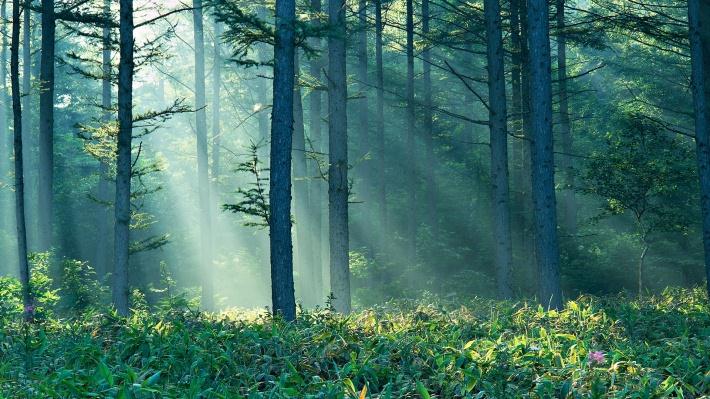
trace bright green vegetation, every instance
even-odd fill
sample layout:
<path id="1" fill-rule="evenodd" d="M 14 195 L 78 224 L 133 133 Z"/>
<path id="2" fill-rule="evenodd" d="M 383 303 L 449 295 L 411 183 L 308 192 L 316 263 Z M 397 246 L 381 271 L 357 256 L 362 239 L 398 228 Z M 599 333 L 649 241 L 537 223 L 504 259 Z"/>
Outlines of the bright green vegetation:
<path id="1" fill-rule="evenodd" d="M 652 398 L 673 397 L 696 398 L 710 396 L 710 310 L 703 290 L 666 290 L 662 295 L 640 299 L 583 297 L 566 305 L 565 310 L 545 312 L 538 305 L 472 300 L 454 304 L 427 297 L 425 306 L 414 302 L 400 302 L 358 312 L 346 318 L 323 311 L 301 314 L 295 323 L 278 322 L 263 314 L 233 312 L 210 316 L 171 304 L 163 311 L 136 310 L 128 320 L 87 310 L 79 317 L 64 319 L 38 314 L 35 323 L 22 322 L 20 307 L 4 308 L 0 338 L 0 387 L 3 398 L 167 398 L 519 398 Z M 589 354 L 595 350 L 606 354 L 602 364 L 589 364 Z"/>

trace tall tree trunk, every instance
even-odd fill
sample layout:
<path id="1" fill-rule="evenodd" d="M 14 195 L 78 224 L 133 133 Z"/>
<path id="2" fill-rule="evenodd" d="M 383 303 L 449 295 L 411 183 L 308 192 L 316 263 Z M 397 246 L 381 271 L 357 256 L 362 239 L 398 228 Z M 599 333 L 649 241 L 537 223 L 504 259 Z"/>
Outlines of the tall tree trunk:
<path id="1" fill-rule="evenodd" d="M 111 230 L 110 221 L 110 214 L 109 207 L 105 204 L 109 202 L 110 195 L 109 176 L 109 166 L 107 160 L 99 159 L 99 170 L 98 193 L 97 197 L 100 202 L 97 218 L 97 228 L 101 237 L 105 237 L 107 239 L 98 240 L 96 244 L 96 268 L 98 275 L 102 277 L 109 271 L 108 247 L 108 238 Z M 102 76 L 102 95 L 103 123 L 109 123 L 112 116 L 111 108 L 112 102 L 112 76 L 111 53 L 111 28 L 108 23 L 103 27 Z M 111 17 L 111 0 L 104 0 L 103 13 L 104 17 L 109 21 Z"/>
<path id="2" fill-rule="evenodd" d="M 199 215 L 201 252 L 200 256 L 202 283 L 202 308 L 207 309 L 214 309 L 214 302 L 212 244 L 212 237 L 210 203 L 210 193 L 207 130 L 204 41 L 203 16 L 203 9 L 202 0 L 193 0 L 193 14 L 195 57 L 195 119 L 197 163 L 197 173 L 200 211 Z"/>
<path id="3" fill-rule="evenodd" d="M 25 312 L 25 317 L 29 317 L 31 313 L 32 300 L 30 286 L 30 272 L 27 253 L 27 246 L 25 212 L 23 155 L 22 150 L 22 114 L 21 95 L 19 79 L 19 52 L 20 30 L 20 6 L 19 1 L 13 1 L 12 11 L 13 19 L 11 37 L 11 78 L 14 133 L 15 196 L 15 207 L 17 238 L 18 258 L 20 279 L 22 287 L 22 295 Z"/>
<path id="4" fill-rule="evenodd" d="M 520 8 L 519 0 L 510 0 L 509 5 L 511 32 L 510 36 L 511 40 L 511 105 L 512 121 L 511 125 L 515 138 L 512 148 L 513 169 L 512 182 L 514 189 L 511 209 L 513 226 L 517 226 L 514 230 L 516 248 L 517 256 L 523 259 L 529 257 L 524 251 L 524 244 L 526 240 L 526 216 L 525 195 L 527 178 L 526 173 L 526 148 L 528 144 L 523 129 L 523 100 L 521 76 L 522 68 L 522 58 L 521 54 L 524 44 L 521 39 Z"/>
<path id="5" fill-rule="evenodd" d="M 357 64 L 356 71 L 360 98 L 356 101 L 357 129 L 359 138 L 358 155 L 362 163 L 359 173 L 362 181 L 359 190 L 365 198 L 369 198 L 369 193 L 370 189 L 369 180 L 370 173 L 369 169 L 370 161 L 365 157 L 370 149 L 368 99 L 369 84 L 368 71 L 367 34 L 367 0 L 358 0 L 358 21 L 356 50 L 357 56 Z M 365 241 L 369 246 L 369 240 Z"/>
<path id="6" fill-rule="evenodd" d="M 329 116 L 328 120 L 329 134 L 329 184 L 330 270 L 331 290 L 334 297 L 332 304 L 336 311 L 347 314 L 351 311 L 349 256 L 348 203 L 348 190 L 347 116 L 346 109 L 347 87 L 346 83 L 345 0 L 328 0 L 328 9 L 329 21 L 332 31 L 328 38 L 328 106 Z"/>
<path id="7" fill-rule="evenodd" d="M 55 53 L 55 42 L 56 22 L 54 14 L 54 0 L 42 0 L 42 27 L 39 108 L 40 112 L 39 153 L 39 176 L 38 197 L 39 247 L 41 251 L 50 250 L 52 246 L 53 226 L 53 172 L 54 160 L 53 143 L 55 88 L 55 67 L 54 63 Z"/>
<path id="8" fill-rule="evenodd" d="M 274 314 L 281 314 L 288 322 L 296 319 L 293 272 L 293 254 L 291 230 L 291 158 L 294 115 L 295 27 L 295 0 L 276 0 L 276 37 L 274 49 L 274 72 L 270 170 L 270 191 L 269 195 L 270 213 L 270 235 L 272 302 Z"/>
<path id="9" fill-rule="evenodd" d="M 0 7 L 0 39 L 1 43 L 0 52 L 0 76 L 2 77 L 0 83 L 0 181 L 3 181 L 9 175 L 9 163 L 10 155 L 8 131 L 10 124 L 8 117 L 8 108 L 7 67 L 7 50 L 8 46 L 7 33 L 8 16 L 7 15 L 7 0 L 2 0 Z M 5 209 L 9 209 L 9 199 L 6 192 L 0 193 L 0 224 L 5 228 L 9 225 L 8 215 Z"/>
<path id="10" fill-rule="evenodd" d="M 387 191 L 387 183 L 385 171 L 386 167 L 384 113 L 384 75 L 383 52 L 383 32 L 384 26 L 382 16 L 382 0 L 375 0 L 375 38 L 376 72 L 376 84 L 377 88 L 376 99 L 376 129 L 377 151 L 377 187 L 376 191 L 377 207 L 381 222 L 381 229 L 383 236 L 387 236 L 388 226 L 389 226 L 386 197 Z"/>
<path id="11" fill-rule="evenodd" d="M 507 113 L 504 62 L 504 54 L 499 0 L 484 0 L 484 10 L 486 25 L 489 101 L 489 113 L 491 157 L 491 175 L 493 207 L 492 211 L 495 240 L 496 277 L 498 296 L 502 299 L 512 298 L 512 251 L 510 225 L 507 138 Z"/>
<path id="12" fill-rule="evenodd" d="M 32 151 L 36 142 L 36 136 L 33 137 L 34 129 L 32 118 L 32 84 L 32 49 L 31 0 L 24 0 L 22 8 L 22 16 L 23 20 L 22 33 L 22 89 L 21 106 L 24 111 L 22 114 L 23 136 L 23 158 L 27 167 L 26 180 L 26 190 L 29 194 L 25 196 L 25 210 L 36 209 L 33 205 L 32 193 L 37 189 L 34 172 L 35 163 L 32 161 L 35 159 Z M 37 218 L 36 223 L 30 223 L 30 231 L 28 231 L 28 244 L 34 244 L 39 235 L 38 230 L 42 222 Z M 31 215 L 34 212 L 28 211 Z"/>
<path id="13" fill-rule="evenodd" d="M 222 24 L 215 17 L 214 22 L 214 43 L 213 66 L 212 92 L 213 98 L 212 121 L 212 164 L 211 175 L 216 184 L 221 172 L 221 90 L 222 78 L 221 80 L 222 70 L 221 39 L 222 33 Z"/>
<path id="14" fill-rule="evenodd" d="M 130 198 L 131 190 L 132 158 L 131 153 L 133 117 L 133 94 L 132 89 L 134 69 L 134 48 L 133 0 L 120 0 L 120 55 L 118 85 L 118 114 L 119 128 L 117 146 L 115 217 L 115 236 L 113 296 L 114 305 L 120 315 L 128 315 L 129 309 L 129 286 L 128 277 L 129 255 L 129 229 L 131 217 Z"/>
<path id="15" fill-rule="evenodd" d="M 530 110 L 532 148 L 531 149 L 532 189 L 539 280 L 539 299 L 545 305 L 558 309 L 562 307 L 562 296 L 560 283 L 559 252 L 557 233 L 556 196 L 555 198 L 552 122 L 551 60 L 550 55 L 548 4 L 546 0 L 528 0 L 528 12 L 530 55 L 530 91 L 531 95 Z"/>
<path id="16" fill-rule="evenodd" d="M 710 140 L 708 128 L 708 106 L 707 97 L 710 92 L 710 80 L 706 75 L 706 70 L 710 65 L 710 22 L 710 6 L 705 1 L 695 0 L 688 0 L 688 13 L 692 74 L 692 90 L 694 102 L 695 134 L 696 150 L 701 193 L 700 199 L 701 204 L 705 268 L 708 298 L 710 298 Z"/>
<path id="17" fill-rule="evenodd" d="M 566 188 L 564 195 L 564 224 L 567 235 L 575 236 L 577 233 L 577 209 L 574 188 L 574 170 L 571 155 L 573 151 L 573 141 L 569 113 L 567 82 L 566 43 L 565 0 L 556 0 L 556 14 L 558 35 L 557 38 L 557 71 L 559 106 L 559 126 L 563 152 L 566 153 L 561 158 L 560 165 L 563 171 L 564 181 Z"/>
<path id="18" fill-rule="evenodd" d="M 323 233 L 323 217 L 324 193 L 322 181 L 318 179 L 320 172 L 320 166 L 316 157 L 309 163 L 308 175 L 314 179 L 310 182 L 309 209 L 311 216 L 312 241 L 313 247 L 312 251 L 314 264 L 311 269 L 312 273 L 310 277 L 313 287 L 314 295 L 320 304 L 324 297 L 323 276 L 323 247 L 321 238 Z M 323 152 L 322 135 L 322 97 L 320 88 L 310 92 L 309 99 L 309 138 L 312 148 L 306 148 L 310 151 Z M 323 57 L 314 57 L 311 61 L 309 67 L 310 74 L 320 85 L 322 75 Z M 320 14 L 322 7 L 321 0 L 311 0 L 311 12 Z M 322 42 L 319 38 L 312 38 L 312 46 L 317 49 L 321 48 Z M 320 26 L 320 21 L 313 22 L 316 27 Z"/>
<path id="19" fill-rule="evenodd" d="M 521 97 L 522 149 L 520 161 L 522 182 L 518 207 L 521 220 L 520 228 L 522 232 L 521 252 L 527 276 L 534 285 L 538 283 L 536 244 L 533 210 L 531 194 L 532 190 L 531 171 L 531 150 L 533 138 L 530 106 L 531 98 L 530 52 L 528 18 L 528 5 L 526 0 L 517 0 L 520 12 L 520 34 L 521 90 Z"/>
<path id="20" fill-rule="evenodd" d="M 299 57 L 296 51 L 294 58 L 294 70 L 296 82 L 293 93 L 293 151 L 292 149 L 296 224 L 297 246 L 296 266 L 299 273 L 299 283 L 300 294 L 305 304 L 315 306 L 320 297 L 315 294 L 311 280 L 314 266 L 312 256 L 312 247 L 309 228 L 311 216 L 309 214 L 309 198 L 307 164 L 303 109 L 300 86 L 297 81 L 300 75 Z"/>
<path id="21" fill-rule="evenodd" d="M 407 123 L 406 150 L 409 155 L 409 162 L 406 163 L 406 170 L 402 170 L 408 177 L 406 188 L 408 195 L 408 207 L 411 211 L 407 218 L 407 230 L 406 234 L 408 263 L 412 266 L 416 261 L 417 220 L 416 215 L 418 209 L 417 202 L 417 170 L 418 166 L 416 161 L 417 157 L 415 132 L 416 126 L 415 100 L 414 87 L 414 40 L 413 31 L 414 27 L 413 0 L 406 0 L 406 51 L 407 73 L 406 91 L 407 101 Z"/>
<path id="22" fill-rule="evenodd" d="M 433 115 L 432 109 L 433 105 L 431 69 L 431 48 L 427 45 L 422 51 L 424 107 L 423 112 L 424 120 L 423 124 L 424 132 L 424 140 L 426 159 L 425 175 L 426 185 L 426 212 L 428 215 L 428 224 L 432 230 L 434 237 L 438 237 L 438 218 L 436 193 L 438 192 L 436 177 L 437 164 L 435 159 L 434 142 Z M 422 0 L 422 32 L 425 38 L 428 38 L 430 31 L 430 4 L 429 0 Z"/>

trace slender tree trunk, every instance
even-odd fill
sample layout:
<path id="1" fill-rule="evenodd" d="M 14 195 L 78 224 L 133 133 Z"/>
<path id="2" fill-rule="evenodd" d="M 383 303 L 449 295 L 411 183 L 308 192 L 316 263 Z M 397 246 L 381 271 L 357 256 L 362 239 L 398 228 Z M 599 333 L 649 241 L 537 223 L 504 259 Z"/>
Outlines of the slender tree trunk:
<path id="1" fill-rule="evenodd" d="M 531 155 L 532 179 L 532 194 L 533 198 L 538 270 L 540 280 L 539 285 L 539 299 L 544 304 L 557 309 L 562 307 L 562 296 L 560 283 L 559 252 L 557 237 L 557 226 L 556 203 L 554 180 L 554 158 L 553 154 L 551 68 L 548 9 L 547 0 L 528 0 L 528 13 L 530 53 L 530 100 L 532 144 Z"/>
<path id="2" fill-rule="evenodd" d="M 360 98 L 356 101 L 357 129 L 359 140 L 359 152 L 358 157 L 363 161 L 359 173 L 362 179 L 360 190 L 365 198 L 369 198 L 369 179 L 370 173 L 369 168 L 370 162 L 366 157 L 370 149 L 368 100 L 369 83 L 368 74 L 367 32 L 367 0 L 358 0 L 358 21 L 356 50 L 357 56 L 357 64 L 356 71 L 359 89 Z M 367 242 L 369 246 L 369 240 Z"/>
<path id="3" fill-rule="evenodd" d="M 574 187 L 574 181 L 575 175 L 571 156 L 573 149 L 573 141 L 569 113 L 567 82 L 566 43 L 565 0 L 556 0 L 556 14 L 558 34 L 557 39 L 557 71 L 559 106 L 559 125 L 562 148 L 565 155 L 561 157 L 560 165 L 563 171 L 564 181 L 566 188 L 564 196 L 564 224 L 567 235 L 575 236 L 577 233 L 577 209 Z"/>
<path id="4" fill-rule="evenodd" d="M 415 100 L 414 87 L 414 40 L 413 31 L 414 27 L 413 0 L 406 0 L 406 49 L 407 71 L 406 93 L 407 97 L 407 124 L 406 149 L 409 159 L 406 168 L 403 172 L 408 176 L 408 181 L 406 187 L 408 194 L 408 206 L 411 211 L 407 218 L 407 231 L 406 235 L 407 245 L 406 251 L 410 265 L 414 264 L 416 260 L 417 221 L 416 214 L 418 209 L 417 202 L 417 167 L 416 136 L 415 132 L 416 126 Z"/>
<path id="5" fill-rule="evenodd" d="M 200 214 L 200 227 L 202 286 L 202 308 L 207 309 L 214 309 L 214 289 L 213 284 L 212 236 L 210 204 L 210 193 L 207 130 L 205 71 L 205 62 L 203 16 L 203 6 L 202 0 L 193 0 L 194 43 L 195 47 L 195 103 L 196 111 L 195 115 L 197 151 L 197 172 Z"/>
<path id="6" fill-rule="evenodd" d="M 309 164 L 308 175 L 313 179 L 310 183 L 310 202 L 309 209 L 311 216 L 312 241 L 313 247 L 312 251 L 314 264 L 311 268 L 312 273 L 310 279 L 313 285 L 313 293 L 319 305 L 324 298 L 323 275 L 323 255 L 322 234 L 324 198 L 324 193 L 322 181 L 314 178 L 319 176 L 321 170 L 316 157 Z M 321 89 L 311 90 L 309 97 L 309 137 L 311 146 L 306 149 L 310 151 L 323 152 L 322 135 L 322 100 Z M 321 84 L 323 61 L 322 57 L 316 57 L 310 61 L 309 69 L 310 74 L 317 82 Z M 311 10 L 315 13 L 320 13 L 322 8 L 321 0 L 311 0 Z M 312 43 L 314 48 L 319 49 L 323 42 L 318 38 L 313 38 Z M 314 25 L 319 26 L 321 22 L 315 21 Z"/>
<path id="7" fill-rule="evenodd" d="M 710 140 L 708 128 L 708 106 L 707 97 L 710 92 L 710 80 L 706 75 L 706 69 L 710 61 L 710 22 L 710 6 L 705 1 L 697 0 L 688 0 L 688 12 L 692 75 L 692 90 L 694 102 L 695 132 L 695 139 L 701 194 L 700 198 L 701 202 L 703 237 L 705 270 L 708 297 L 710 298 Z"/>
<path id="8" fill-rule="evenodd" d="M 530 52 L 528 18 L 528 2 L 524 0 L 517 0 L 520 12 L 520 39 L 521 45 L 520 50 L 521 72 L 521 115 L 523 140 L 522 141 L 522 151 L 520 155 L 521 171 L 522 180 L 519 205 L 522 222 L 520 226 L 523 231 L 521 247 L 527 270 L 531 279 L 539 278 L 536 268 L 536 241 L 532 206 L 531 157 L 533 134 L 531 124 L 531 99 Z"/>
<path id="9" fill-rule="evenodd" d="M 274 73 L 270 170 L 270 224 L 272 302 L 274 314 L 281 314 L 288 322 L 296 319 L 293 273 L 293 254 L 291 228 L 291 158 L 294 115 L 295 27 L 295 0 L 276 0 L 276 38 L 274 50 Z"/>
<path id="10" fill-rule="evenodd" d="M 11 37 L 11 78 L 14 133 L 15 192 L 15 207 L 19 269 L 22 288 L 22 295 L 26 318 L 30 316 L 32 303 L 30 284 L 30 271 L 28 262 L 25 213 L 24 182 L 24 175 L 22 145 L 22 110 L 19 77 L 19 52 L 20 30 L 20 3 L 14 0 L 12 8 L 13 19 Z"/>
<path id="11" fill-rule="evenodd" d="M 424 141 L 426 158 L 425 177 L 427 190 L 426 191 L 426 212 L 428 216 L 427 222 L 431 229 L 434 237 L 438 236 L 439 231 L 438 227 L 437 196 L 438 189 L 436 177 L 437 165 L 435 158 L 434 144 L 432 84 L 431 71 L 431 48 L 427 45 L 422 52 L 424 108 L 423 111 L 424 120 L 423 124 L 424 132 Z M 430 4 L 429 0 L 422 0 L 422 32 L 424 37 L 428 37 L 430 33 Z"/>
<path id="12" fill-rule="evenodd" d="M 7 50 L 8 46 L 7 33 L 8 16 L 7 15 L 7 0 L 2 0 L 0 7 L 0 39 L 1 43 L 0 54 L 0 91 L 0 181 L 3 181 L 9 175 L 9 162 L 10 156 L 8 131 L 10 124 L 8 117 L 8 106 L 7 69 Z M 9 200 L 6 192 L 0 193 L 0 224 L 5 228 L 9 225 L 8 215 L 5 210 L 9 208 Z"/>
<path id="13" fill-rule="evenodd" d="M 108 256 L 109 240 L 111 228 L 110 223 L 110 214 L 109 207 L 105 204 L 109 202 L 110 195 L 109 176 L 109 166 L 106 160 L 100 158 L 99 163 L 98 200 L 102 202 L 99 206 L 97 221 L 97 228 L 102 239 L 97 241 L 96 245 L 96 269 L 99 276 L 104 276 L 109 270 L 109 261 Z M 109 23 L 103 27 L 102 78 L 102 95 L 103 123 L 109 123 L 112 117 L 111 107 L 112 105 L 112 76 L 111 53 L 111 29 Z M 108 20 L 111 18 L 111 0 L 104 0 L 103 16 Z"/>
<path id="14" fill-rule="evenodd" d="M 646 256 L 649 249 L 649 245 L 645 237 L 642 240 L 642 251 L 639 258 L 637 275 L 638 281 L 638 295 L 640 298 L 643 294 L 643 273 L 645 262 Z"/>
<path id="15" fill-rule="evenodd" d="M 347 90 L 346 80 L 345 9 L 345 0 L 328 0 L 329 23 L 333 30 L 328 38 L 328 94 L 329 116 L 328 120 L 329 134 L 329 183 L 330 273 L 331 290 L 334 297 L 332 304 L 336 311 L 347 314 L 351 311 L 349 258 L 348 205 L 349 189 L 348 185 L 347 120 L 346 106 Z"/>
<path id="16" fill-rule="evenodd" d="M 389 228 L 386 197 L 387 193 L 387 182 L 385 170 L 386 166 L 384 115 L 384 76 L 383 53 L 383 32 L 384 26 L 382 18 L 382 0 L 375 0 L 375 35 L 376 81 L 377 90 L 376 99 L 376 129 L 377 151 L 377 185 L 376 194 L 378 211 L 380 218 L 383 237 L 387 236 L 387 232 Z"/>
<path id="17" fill-rule="evenodd" d="M 128 277 L 129 255 L 129 229 L 131 217 L 130 200 L 131 189 L 132 159 L 131 153 L 133 116 L 132 108 L 133 104 L 133 94 L 132 89 L 134 69 L 134 45 L 133 0 L 120 0 L 120 55 L 118 85 L 118 112 L 119 130 L 117 144 L 115 219 L 115 249 L 113 298 L 114 304 L 119 314 L 126 316 L 129 311 L 129 286 Z"/>
<path id="18" fill-rule="evenodd" d="M 507 113 L 504 62 L 504 54 L 499 0 L 484 0 L 484 9 L 486 27 L 489 99 L 490 142 L 491 148 L 491 175 L 493 208 L 492 212 L 496 246 L 495 250 L 496 268 L 496 276 L 498 296 L 503 299 L 508 299 L 512 297 L 512 250 L 510 228 L 510 224 L 507 139 Z"/>
<path id="19" fill-rule="evenodd" d="M 517 227 L 512 231 L 515 235 L 515 252 L 517 256 L 523 259 L 527 258 L 524 248 L 526 237 L 525 225 L 526 221 L 525 208 L 525 194 L 526 176 L 525 159 L 527 142 L 524 138 L 522 115 L 523 109 L 522 82 L 521 83 L 522 61 L 521 52 L 524 45 L 521 41 L 520 10 L 519 0 L 510 0 L 509 5 L 511 32 L 510 36 L 511 42 L 511 96 L 512 130 L 515 137 L 512 148 L 513 152 L 512 158 L 513 162 L 513 197 L 511 207 L 512 215 L 512 225 Z"/>
<path id="20" fill-rule="evenodd" d="M 32 149 L 35 148 L 36 136 L 33 137 L 34 129 L 32 118 L 32 67 L 32 30 L 31 19 L 32 11 L 30 10 L 31 4 L 31 0 L 24 0 L 22 8 L 22 16 L 23 20 L 22 33 L 22 89 L 21 104 L 24 111 L 22 114 L 23 136 L 23 158 L 27 167 L 26 180 L 26 190 L 28 193 L 25 197 L 25 209 L 38 209 L 33 206 L 32 192 L 37 189 L 34 172 L 35 163 Z M 28 231 L 28 245 L 35 242 L 38 237 L 38 231 L 41 221 L 36 217 L 36 223 L 29 223 L 32 231 Z"/>
<path id="21" fill-rule="evenodd" d="M 300 294 L 306 304 L 315 306 L 320 297 L 315 294 L 310 278 L 314 274 L 312 270 L 314 267 L 311 249 L 309 226 L 310 225 L 308 179 L 303 111 L 300 87 L 296 81 L 293 93 L 294 120 L 293 131 L 293 149 L 292 154 L 293 164 L 297 249 L 296 265 L 300 277 L 299 282 Z M 300 77 L 299 57 L 297 51 L 294 56 L 295 74 L 296 80 Z"/>
<path id="22" fill-rule="evenodd" d="M 221 80 L 222 70 L 221 39 L 222 33 L 222 24 L 214 18 L 214 43 L 213 66 L 212 92 L 213 98 L 212 121 L 212 178 L 216 184 L 221 172 L 221 90 L 222 78 Z"/>
<path id="23" fill-rule="evenodd" d="M 43 251 L 50 250 L 52 246 L 53 226 L 53 173 L 54 159 L 53 144 L 55 87 L 55 41 L 56 23 L 54 15 L 54 0 L 42 0 L 42 33 L 40 77 L 40 116 L 39 121 L 40 125 L 39 140 L 39 181 L 38 196 L 39 248 Z"/>

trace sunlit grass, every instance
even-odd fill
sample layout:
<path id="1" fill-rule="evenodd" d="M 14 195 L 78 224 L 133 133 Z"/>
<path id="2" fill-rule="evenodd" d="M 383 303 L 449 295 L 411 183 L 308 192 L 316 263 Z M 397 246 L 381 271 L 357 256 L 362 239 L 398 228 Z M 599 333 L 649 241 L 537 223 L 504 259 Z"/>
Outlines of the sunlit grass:
<path id="1" fill-rule="evenodd" d="M 658 296 L 635 300 L 627 298 L 582 298 L 568 303 L 564 310 L 548 312 L 533 304 L 470 300 L 461 305 L 428 297 L 425 302 L 400 301 L 342 317 L 323 310 L 301 313 L 298 322 L 291 324 L 275 321 L 263 310 L 233 310 L 207 315 L 183 309 L 157 313 L 138 311 L 127 322 L 110 315 L 88 313 L 70 320 L 51 319 L 29 324 L 21 322 L 17 313 L 6 313 L 0 335 L 0 391 L 3 397 L 58 398 L 76 397 L 195 398 L 427 398 L 628 398 L 701 397 L 710 393 L 710 310 L 705 294 L 700 290 L 669 290 Z"/>

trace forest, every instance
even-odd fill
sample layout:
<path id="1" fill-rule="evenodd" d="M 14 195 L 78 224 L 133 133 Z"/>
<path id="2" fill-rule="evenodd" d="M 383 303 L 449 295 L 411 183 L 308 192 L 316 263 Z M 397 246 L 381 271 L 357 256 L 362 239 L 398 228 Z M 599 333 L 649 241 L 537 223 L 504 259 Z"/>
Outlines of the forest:
<path id="1" fill-rule="evenodd" d="M 378 398 L 710 398 L 710 98 L 710 0 L 0 0 L 0 319 L 0 398 Z"/>

